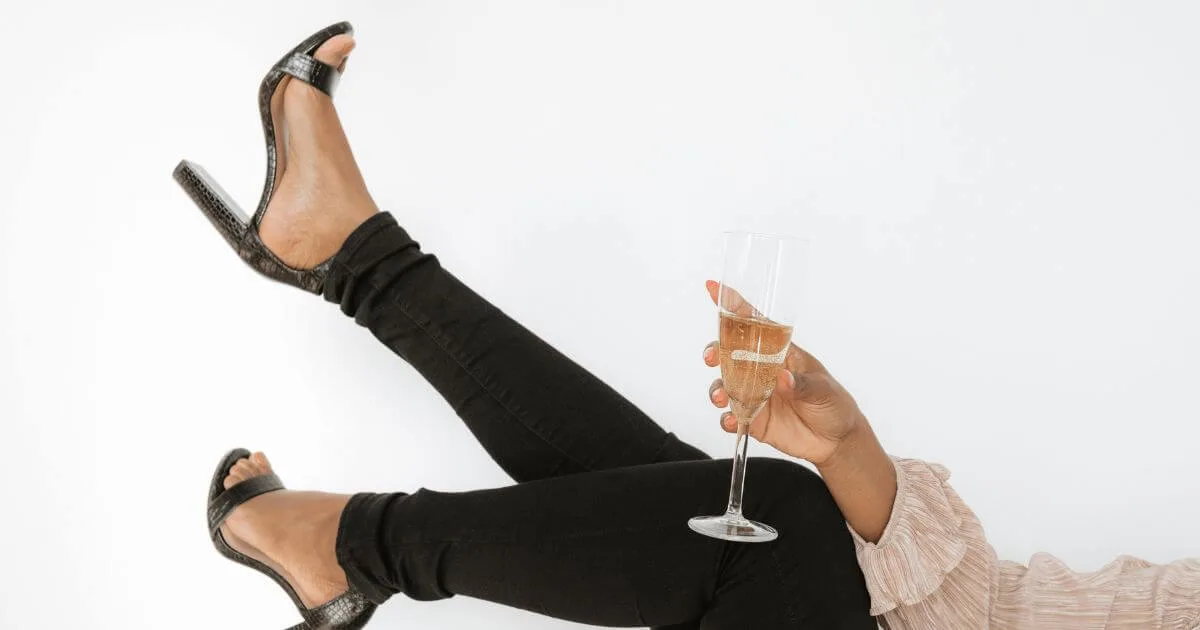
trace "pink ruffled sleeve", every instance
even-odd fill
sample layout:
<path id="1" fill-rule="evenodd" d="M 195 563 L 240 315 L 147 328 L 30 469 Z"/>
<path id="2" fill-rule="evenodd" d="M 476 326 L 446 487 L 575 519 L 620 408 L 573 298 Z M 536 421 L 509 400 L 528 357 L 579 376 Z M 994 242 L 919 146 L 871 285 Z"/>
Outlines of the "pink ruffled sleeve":
<path id="1" fill-rule="evenodd" d="M 997 560 L 976 517 L 947 483 L 949 472 L 943 466 L 910 459 L 895 459 L 898 491 L 891 519 L 878 543 L 867 542 L 851 528 L 859 560 L 872 601 L 871 615 L 883 616 L 882 623 L 891 628 L 985 628 L 988 624 L 990 602 L 997 572 Z"/>
<path id="2" fill-rule="evenodd" d="M 1158 566 L 1126 555 L 1093 572 L 1076 572 L 1050 554 L 1036 554 L 1027 565 L 999 560 L 987 540 L 980 521 L 948 483 L 949 472 L 940 465 L 909 459 L 895 459 L 899 488 L 890 521 L 878 543 L 868 543 L 850 528 L 871 598 L 871 611 L 888 630 L 973 629 L 1097 630 L 1132 629 L 1192 630 L 1200 626 L 1200 560 L 1182 560 Z"/>

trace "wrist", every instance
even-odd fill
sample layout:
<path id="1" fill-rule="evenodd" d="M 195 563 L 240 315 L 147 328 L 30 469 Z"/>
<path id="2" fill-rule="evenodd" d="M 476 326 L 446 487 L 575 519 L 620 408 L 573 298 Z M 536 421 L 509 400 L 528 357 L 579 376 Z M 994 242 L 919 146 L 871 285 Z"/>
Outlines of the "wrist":
<path id="1" fill-rule="evenodd" d="M 867 542 L 878 542 L 887 528 L 898 491 L 896 467 L 881 445 L 868 423 L 864 420 L 854 428 L 853 435 L 848 434 L 831 456 L 819 465 L 818 469 L 851 527 Z"/>
<path id="2" fill-rule="evenodd" d="M 852 465 L 854 461 L 859 460 L 865 456 L 870 457 L 883 450 L 866 418 L 860 412 L 854 426 L 838 442 L 833 451 L 820 463 L 814 462 L 818 469 L 823 475 L 829 472 Z"/>

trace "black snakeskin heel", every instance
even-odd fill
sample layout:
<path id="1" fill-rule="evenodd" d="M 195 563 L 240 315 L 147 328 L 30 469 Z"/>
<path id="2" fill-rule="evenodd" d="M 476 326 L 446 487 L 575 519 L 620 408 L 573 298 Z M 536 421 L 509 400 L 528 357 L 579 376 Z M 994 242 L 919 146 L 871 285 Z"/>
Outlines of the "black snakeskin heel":
<path id="1" fill-rule="evenodd" d="M 310 609 L 305 607 L 291 585 L 281 576 L 266 565 L 235 550 L 226 542 L 220 530 L 221 525 L 238 506 L 257 496 L 285 488 L 280 479 L 273 474 L 256 477 L 239 483 L 228 489 L 224 489 L 223 481 L 238 460 L 249 457 L 251 453 L 244 449 L 235 449 L 226 454 L 214 472 L 208 495 L 207 521 L 212 541 L 218 552 L 228 559 L 256 570 L 270 577 L 287 592 L 305 620 L 287 630 L 359 630 L 364 628 L 376 609 L 376 605 L 352 587 L 344 594 L 318 607 Z"/>
<path id="2" fill-rule="evenodd" d="M 272 97 L 283 78 L 290 76 L 310 84 L 332 97 L 340 75 L 340 69 L 327 65 L 312 56 L 321 45 L 336 35 L 354 33 L 349 22 L 342 22 L 325 28 L 306 39 L 271 67 L 260 85 L 259 104 L 267 151 L 267 168 L 264 189 L 256 211 L 250 219 L 213 178 L 200 166 L 187 160 L 180 161 L 173 174 L 176 180 L 240 257 L 250 266 L 266 277 L 319 294 L 322 289 L 330 261 L 326 261 L 312 269 L 295 269 L 284 263 L 265 247 L 258 234 L 259 226 L 274 191 L 277 162 L 275 126 L 271 110 Z"/>

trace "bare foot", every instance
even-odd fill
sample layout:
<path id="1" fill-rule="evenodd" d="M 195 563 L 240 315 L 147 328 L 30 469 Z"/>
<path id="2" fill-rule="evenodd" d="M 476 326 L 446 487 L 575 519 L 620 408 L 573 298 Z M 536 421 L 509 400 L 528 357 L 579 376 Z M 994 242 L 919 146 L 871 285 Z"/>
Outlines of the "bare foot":
<path id="1" fill-rule="evenodd" d="M 335 547 L 340 516 L 348 501 L 349 496 L 315 492 L 280 490 L 255 497 L 237 508 L 222 525 L 221 531 L 227 543 L 241 553 L 265 564 L 284 577 L 293 588 L 307 608 L 313 608 L 334 599 L 348 589 L 347 578 L 336 560 Z M 237 461 L 224 481 L 226 489 L 248 479 L 273 472 L 270 464 L 263 453 L 255 453 L 250 457 Z"/>
<path id="2" fill-rule="evenodd" d="M 275 192 L 259 227 L 260 236 L 264 244 L 285 263 L 294 268 L 305 269 L 312 268 L 334 255 L 354 229 L 378 210 L 367 190 L 330 97 L 312 86 L 288 77 L 280 83 L 272 100 L 272 109 L 277 131 L 277 151 L 278 161 Z M 334 67 L 342 67 L 355 44 L 351 36 L 343 34 L 328 40 L 314 53 L 316 58 Z"/>

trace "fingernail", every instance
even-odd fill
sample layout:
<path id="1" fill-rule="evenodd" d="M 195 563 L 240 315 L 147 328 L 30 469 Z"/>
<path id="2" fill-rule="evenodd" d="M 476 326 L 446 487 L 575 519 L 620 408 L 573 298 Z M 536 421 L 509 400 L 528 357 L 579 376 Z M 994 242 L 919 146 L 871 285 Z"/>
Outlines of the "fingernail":
<path id="1" fill-rule="evenodd" d="M 705 284 L 707 289 L 711 290 L 710 291 L 715 289 L 719 286 L 718 283 L 712 280 L 707 280 Z"/>
<path id="2" fill-rule="evenodd" d="M 703 358 L 707 360 L 711 358 L 713 354 L 714 350 L 713 346 L 709 345 L 711 346 L 706 346 L 703 352 Z"/>

